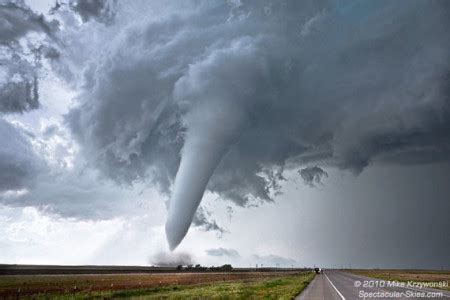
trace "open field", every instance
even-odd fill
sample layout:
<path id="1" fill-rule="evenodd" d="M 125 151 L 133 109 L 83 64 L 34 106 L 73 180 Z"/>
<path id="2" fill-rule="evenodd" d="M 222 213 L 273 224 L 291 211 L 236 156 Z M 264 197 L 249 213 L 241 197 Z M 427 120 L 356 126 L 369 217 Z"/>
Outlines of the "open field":
<path id="1" fill-rule="evenodd" d="M 101 297 L 114 298 L 135 297 L 152 299 L 153 298 L 167 297 L 172 298 L 198 297 L 202 296 L 210 298 L 221 296 L 229 296 L 235 298 L 261 297 L 290 299 L 297 294 L 311 281 L 314 276 L 311 272 L 244 272 L 210 273 L 183 273 L 149 274 L 123 274 L 63 275 L 10 275 L 0 276 L 0 298 L 9 298 L 13 299 L 19 296 L 36 299 L 43 298 L 92 298 Z"/>
<path id="2" fill-rule="evenodd" d="M 406 282 L 410 281 L 419 282 L 447 282 L 447 287 L 441 287 L 441 289 L 450 290 L 449 286 L 450 282 L 450 271 L 424 270 L 372 270 L 362 269 L 360 270 L 349 270 L 349 272 L 359 275 L 381 279 L 392 281 Z"/>

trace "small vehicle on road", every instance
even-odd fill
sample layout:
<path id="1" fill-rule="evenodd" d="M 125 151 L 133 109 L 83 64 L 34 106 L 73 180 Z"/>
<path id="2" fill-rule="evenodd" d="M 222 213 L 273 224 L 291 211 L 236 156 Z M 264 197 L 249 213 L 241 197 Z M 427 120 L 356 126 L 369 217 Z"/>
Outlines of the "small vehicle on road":
<path id="1" fill-rule="evenodd" d="M 316 274 L 321 274 L 322 273 L 322 269 L 321 268 L 317 268 L 317 266 L 314 270 Z"/>

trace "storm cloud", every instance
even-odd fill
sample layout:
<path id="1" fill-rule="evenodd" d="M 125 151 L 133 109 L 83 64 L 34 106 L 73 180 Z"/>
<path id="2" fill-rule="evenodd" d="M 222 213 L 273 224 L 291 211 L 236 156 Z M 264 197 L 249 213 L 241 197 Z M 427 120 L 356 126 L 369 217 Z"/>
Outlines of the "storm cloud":
<path id="1" fill-rule="evenodd" d="M 299 173 L 305 184 L 310 185 L 308 186 L 313 187 L 317 184 L 323 183 L 322 182 L 322 178 L 324 177 L 328 177 L 328 173 L 321 168 L 316 166 L 312 166 L 314 167 L 309 167 L 299 170 Z"/>
<path id="2" fill-rule="evenodd" d="M 30 136 L 23 129 L 19 128 L 0 118 L 0 135 L 5 142 L 0 143 L 0 204 L 3 198 L 7 199 L 27 193 L 26 189 L 32 186 L 42 166 L 42 161 L 35 152 L 32 145 Z"/>
<path id="3" fill-rule="evenodd" d="M 450 5 L 444 1 L 410 1 L 344 2 L 314 1 L 216 2 L 204 1 L 197 5 L 187 2 L 180 6 L 154 7 L 152 17 L 140 19 L 119 32 L 116 38 L 105 45 L 101 57 L 95 57 L 85 75 L 88 80 L 79 98 L 79 103 L 67 117 L 73 132 L 86 154 L 105 175 L 120 181 L 131 183 L 137 180 L 150 180 L 171 196 L 167 230 L 172 248 L 179 243 L 189 228 L 205 189 L 243 206 L 259 201 L 272 201 L 277 192 L 285 169 L 301 167 L 309 163 L 322 163 L 358 174 L 371 163 L 418 164 L 449 160 L 450 143 L 449 80 L 450 37 L 447 33 L 450 23 Z M 141 5 L 140 12 L 148 12 Z"/>
<path id="4" fill-rule="evenodd" d="M 114 17 L 114 12 L 115 0 L 70 0 L 69 3 L 70 8 L 79 15 L 84 22 L 91 20 L 95 20 L 104 23 L 108 23 L 112 21 Z"/>
<path id="5" fill-rule="evenodd" d="M 78 0 L 56 5 L 52 21 L 34 12 L 21 1 L 0 1 L 0 114 L 22 113 L 39 108 L 39 80 L 44 59 L 50 60 L 53 71 L 77 90 L 76 103 L 64 118 L 80 148 L 80 160 L 97 169 L 103 176 L 125 185 L 150 184 L 171 198 L 166 229 L 172 249 L 180 243 L 192 222 L 206 230 L 225 231 L 214 221 L 209 220 L 199 206 L 206 190 L 243 207 L 273 201 L 281 190 L 285 170 L 300 170 L 300 175 L 308 185 L 318 184 L 326 174 L 322 169 L 308 166 L 320 165 L 349 171 L 357 175 L 371 164 L 411 165 L 448 162 L 450 157 L 450 37 L 447 33 L 450 23 L 450 5 L 445 1 L 298 1 L 160 2 L 137 1 L 126 5 L 113 1 Z M 1 187 L 3 191 L 28 189 L 39 168 L 31 140 L 22 130 L 1 119 L 0 130 L 10 143 L 0 146 L 2 175 Z M 75 173 L 60 177 L 60 186 L 51 183 L 53 177 L 45 175 L 35 191 L 53 191 L 55 196 L 66 195 L 67 204 L 83 194 L 76 184 Z M 31 193 L 16 198 L 17 203 L 45 205 L 51 202 L 51 194 L 36 196 Z M 76 189 L 69 197 L 67 185 Z M 62 209 L 61 214 L 70 215 L 70 211 Z"/>
<path id="6" fill-rule="evenodd" d="M 110 180 L 106 180 L 95 170 L 86 167 L 84 159 L 79 156 L 67 130 L 59 123 L 49 123 L 39 129 L 25 127 L 21 122 L 10 122 L 0 117 L 0 136 L 4 142 L 0 144 L 0 205 L 5 205 L 13 207 L 33 207 L 51 215 L 74 220 L 105 220 L 125 216 L 132 216 L 142 211 L 142 207 L 148 205 L 152 192 L 143 184 L 137 184 L 133 187 L 139 191 L 118 185 Z"/>
<path id="7" fill-rule="evenodd" d="M 58 21 L 49 22 L 41 15 L 35 13 L 21 1 L 0 1 L 0 113 L 20 113 L 39 108 L 38 80 L 39 72 L 41 66 L 40 62 L 42 55 L 46 56 L 56 51 L 51 45 L 50 40 L 54 38 L 54 34 L 58 29 Z"/>
<path id="8" fill-rule="evenodd" d="M 211 213 L 207 211 L 202 207 L 200 206 L 197 210 L 192 222 L 193 225 L 200 228 L 201 230 L 208 231 L 214 231 L 217 233 L 218 237 L 221 237 L 225 232 L 226 234 L 227 230 L 219 226 L 215 220 L 211 219 L 210 218 Z"/>

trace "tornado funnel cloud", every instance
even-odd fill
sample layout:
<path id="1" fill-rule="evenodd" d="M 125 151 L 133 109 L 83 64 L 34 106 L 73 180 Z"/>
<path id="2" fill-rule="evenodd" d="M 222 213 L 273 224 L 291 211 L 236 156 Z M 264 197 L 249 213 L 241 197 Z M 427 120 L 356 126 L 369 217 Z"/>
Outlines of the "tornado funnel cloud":
<path id="1" fill-rule="evenodd" d="M 168 216 L 165 227 L 167 239 L 171 250 L 175 249 L 184 238 L 192 222 L 193 218 L 200 203 L 209 180 L 220 161 L 236 138 L 236 133 L 240 131 L 243 115 L 241 110 L 229 104 L 225 106 L 203 106 L 188 116 L 186 122 L 188 127 L 179 168 L 175 180 L 174 187 L 169 206 Z M 215 113 L 205 113 L 213 111 Z"/>
<path id="2" fill-rule="evenodd" d="M 192 138 L 187 140 L 184 149 L 178 172 L 176 177 L 173 195 L 170 202 L 168 218 L 166 224 L 166 233 L 169 246 L 171 250 L 175 249 L 183 239 L 187 232 L 192 222 L 193 218 L 203 196 L 207 184 L 215 168 L 220 161 L 225 151 L 226 145 L 221 141 L 208 139 L 208 137 L 202 137 L 200 138 Z"/>

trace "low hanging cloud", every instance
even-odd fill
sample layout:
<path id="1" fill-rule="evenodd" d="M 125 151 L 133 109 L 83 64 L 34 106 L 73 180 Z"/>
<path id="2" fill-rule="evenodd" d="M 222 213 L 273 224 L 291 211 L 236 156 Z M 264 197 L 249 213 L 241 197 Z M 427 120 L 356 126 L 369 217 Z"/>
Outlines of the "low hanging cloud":
<path id="1" fill-rule="evenodd" d="M 233 249 L 229 249 L 220 247 L 221 248 L 218 248 L 208 249 L 204 251 L 208 254 L 206 255 L 217 257 L 222 257 L 239 258 L 240 256 L 239 252 L 237 250 Z"/>
<path id="2" fill-rule="evenodd" d="M 299 169 L 299 173 L 305 184 L 311 187 L 313 187 L 318 184 L 322 184 L 322 178 L 324 178 L 328 177 L 328 173 L 319 167 L 318 166 L 315 166 L 311 167 L 307 167 L 300 170 Z"/>
<path id="3" fill-rule="evenodd" d="M 200 206 L 197 210 L 192 222 L 193 225 L 205 231 L 212 231 L 216 232 L 218 237 L 222 237 L 223 234 L 227 232 L 227 230 L 219 226 L 215 220 L 211 220 L 210 217 L 210 213 Z"/>
<path id="4" fill-rule="evenodd" d="M 83 147 L 83 151 L 105 175 L 120 181 L 131 183 L 137 180 L 150 180 L 171 196 L 166 230 L 171 248 L 176 247 L 183 238 L 194 218 L 205 188 L 244 207 L 256 201 L 272 201 L 286 168 L 298 168 L 308 164 L 322 163 L 358 174 L 373 163 L 416 164 L 449 160 L 449 81 L 450 37 L 447 33 L 450 21 L 450 6 L 446 1 L 344 2 L 311 1 L 301 2 L 260 1 L 256 2 L 205 2 L 194 6 L 189 3 L 179 6 L 152 6 L 156 14 L 151 18 L 138 18 L 139 12 L 148 12 L 143 3 L 137 5 L 133 25 L 126 23 L 115 39 L 105 41 L 103 56 L 94 57 L 84 77 L 97 84 L 88 84 L 78 97 L 79 103 L 67 116 L 72 132 Z M 122 16 L 118 10 L 113 31 L 119 28 Z"/>

